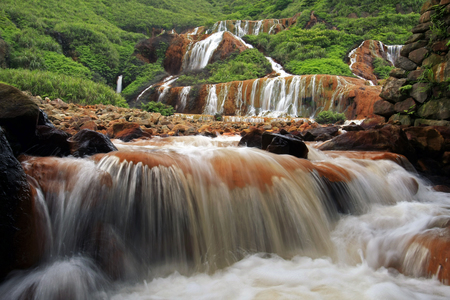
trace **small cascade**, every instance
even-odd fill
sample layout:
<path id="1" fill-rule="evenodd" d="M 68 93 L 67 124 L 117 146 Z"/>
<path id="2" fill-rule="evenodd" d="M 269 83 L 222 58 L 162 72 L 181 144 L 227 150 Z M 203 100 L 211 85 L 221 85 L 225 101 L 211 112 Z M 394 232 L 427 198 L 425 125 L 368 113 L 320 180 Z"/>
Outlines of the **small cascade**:
<path id="1" fill-rule="evenodd" d="M 180 105 L 178 109 L 177 110 L 181 112 L 185 109 L 187 103 L 187 99 L 191 89 L 191 86 L 185 86 L 187 87 L 183 87 L 180 93 Z"/>
<path id="2" fill-rule="evenodd" d="M 183 62 L 184 67 L 185 65 L 185 70 L 192 70 L 201 69 L 205 67 L 208 63 L 214 52 L 216 50 L 223 38 L 223 32 L 218 32 L 213 34 L 207 38 L 194 44 L 192 50 L 189 51 L 189 55 Z"/>
<path id="3" fill-rule="evenodd" d="M 260 31 L 262 27 L 263 20 L 259 20 L 259 22 L 258 20 L 254 26 L 252 33 L 254 35 L 259 35 Z"/>
<path id="4" fill-rule="evenodd" d="M 393 65 L 391 66 L 395 66 L 395 63 L 398 57 L 400 57 L 400 53 L 402 48 L 403 48 L 403 45 L 386 45 L 387 49 L 386 54 L 386 59 Z"/>
<path id="5" fill-rule="evenodd" d="M 369 84 L 373 86 L 374 85 L 372 81 L 366 79 L 354 73 L 353 66 L 357 61 L 357 50 L 363 46 L 366 41 L 363 41 L 359 46 L 351 51 L 348 56 L 350 60 L 350 64 L 349 67 L 353 74 L 355 76 L 358 78 L 369 82 Z"/>
<path id="6" fill-rule="evenodd" d="M 222 32 L 226 31 L 231 32 L 235 35 L 239 37 L 243 37 L 245 35 L 258 35 L 262 32 L 265 32 L 269 34 L 274 34 L 277 27 L 283 24 L 281 19 L 271 19 L 267 20 L 260 20 L 256 21 L 246 20 L 233 20 L 219 21 L 214 24 L 212 28 L 209 32 Z"/>
<path id="7" fill-rule="evenodd" d="M 119 75 L 117 80 L 116 93 L 121 93 L 122 91 L 122 85 L 123 75 Z"/>
<path id="8" fill-rule="evenodd" d="M 280 23 L 281 22 L 277 19 L 273 19 L 274 24 L 270 27 L 268 34 L 271 35 L 269 34 L 273 34 L 273 33 L 276 28 Z"/>
<path id="9" fill-rule="evenodd" d="M 154 298 L 175 299 L 226 298 L 241 299 L 282 297 L 305 299 L 448 299 L 450 287 L 440 284 L 426 269 L 432 258 L 427 243 L 420 243 L 420 236 L 431 234 L 436 237 L 445 234 L 450 218 L 450 196 L 427 187 L 419 178 L 391 160 L 373 160 L 365 158 L 378 153 L 350 152 L 328 154 L 309 147 L 309 159 L 299 159 L 289 155 L 277 155 L 258 149 L 235 146 L 241 137 L 219 137 L 215 139 L 197 136 L 161 138 L 129 143 L 117 142 L 118 151 L 86 158 L 25 157 L 22 164 L 27 175 L 38 182 L 40 202 L 45 208 L 51 239 L 45 240 L 47 252 L 44 260 L 33 269 L 12 272 L 0 286 L 0 298 L 10 300 L 33 299 L 150 299 Z M 317 88 L 322 79 L 317 77 L 314 82 Z M 258 122 L 258 118 L 248 118 L 248 122 Z"/>
<path id="10" fill-rule="evenodd" d="M 282 77 L 293 76 L 293 75 L 286 72 L 281 65 L 277 63 L 270 57 L 266 57 L 266 58 L 271 64 L 273 70 L 278 74 L 279 74 L 279 77 Z"/>
<path id="11" fill-rule="evenodd" d="M 162 102 L 169 91 L 170 88 L 172 83 L 176 81 L 179 78 L 175 76 L 170 76 L 165 79 L 164 80 L 162 84 L 159 88 L 158 91 L 159 93 L 158 102 Z"/>
<path id="12" fill-rule="evenodd" d="M 206 100 L 206 104 L 203 113 L 205 115 L 214 115 L 218 113 L 218 97 L 216 91 L 216 85 L 212 85 L 208 86 L 208 94 Z"/>

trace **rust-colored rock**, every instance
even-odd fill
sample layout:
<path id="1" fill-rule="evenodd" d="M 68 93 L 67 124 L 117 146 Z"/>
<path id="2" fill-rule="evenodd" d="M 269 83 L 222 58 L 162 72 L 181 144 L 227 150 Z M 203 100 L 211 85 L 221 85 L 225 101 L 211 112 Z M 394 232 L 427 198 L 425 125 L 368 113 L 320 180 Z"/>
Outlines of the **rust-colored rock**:
<path id="1" fill-rule="evenodd" d="M 108 129 L 107 134 L 109 138 L 113 138 L 123 140 L 121 141 L 127 142 L 131 141 L 131 140 L 147 136 L 147 137 L 151 137 L 143 131 L 137 123 L 115 123 Z"/>

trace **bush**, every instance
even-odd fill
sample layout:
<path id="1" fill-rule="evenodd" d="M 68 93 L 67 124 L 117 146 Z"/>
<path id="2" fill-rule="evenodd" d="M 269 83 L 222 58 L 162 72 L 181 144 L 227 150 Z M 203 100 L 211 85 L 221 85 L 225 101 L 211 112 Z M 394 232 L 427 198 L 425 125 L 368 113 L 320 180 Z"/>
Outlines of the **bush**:
<path id="1" fill-rule="evenodd" d="M 346 119 L 345 115 L 343 113 L 339 113 L 330 111 L 323 111 L 319 113 L 315 119 L 316 122 L 320 124 L 332 124 L 341 121 L 345 121 Z"/>
<path id="2" fill-rule="evenodd" d="M 78 77 L 73 77 L 54 73 L 46 71 L 33 71 L 21 69 L 0 69 L 0 81 L 16 87 L 23 91 L 29 91 L 34 95 L 38 95 L 42 97 L 59 98 L 67 102 L 83 104 L 110 104 L 123 107 L 129 107 L 124 98 L 123 98 L 108 86 Z"/>
<path id="3" fill-rule="evenodd" d="M 141 109 L 146 110 L 144 111 L 159 113 L 164 116 L 169 116 L 173 115 L 175 111 L 173 107 L 169 105 L 164 104 L 160 102 L 148 102 L 147 104 L 143 104 L 141 107 Z"/>

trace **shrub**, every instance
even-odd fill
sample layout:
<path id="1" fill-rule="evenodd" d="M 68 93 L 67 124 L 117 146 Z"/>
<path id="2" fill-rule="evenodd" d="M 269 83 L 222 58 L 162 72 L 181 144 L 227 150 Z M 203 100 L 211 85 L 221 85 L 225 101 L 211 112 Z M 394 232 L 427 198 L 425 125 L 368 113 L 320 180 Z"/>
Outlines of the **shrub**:
<path id="1" fill-rule="evenodd" d="M 129 107 L 124 99 L 107 85 L 98 83 L 78 77 L 74 77 L 45 71 L 33 71 L 21 69 L 0 69 L 0 81 L 14 86 L 23 91 L 28 91 L 35 95 L 40 95 L 41 97 L 60 98 L 67 102 L 83 104 L 110 104 L 123 107 Z"/>
<path id="2" fill-rule="evenodd" d="M 323 111 L 319 113 L 315 119 L 316 122 L 320 124 L 331 124 L 335 123 L 339 121 L 345 121 L 346 119 L 345 115 L 343 113 L 339 113 L 330 111 Z"/>
<path id="3" fill-rule="evenodd" d="M 169 105 L 164 104 L 160 102 L 154 102 L 152 101 L 142 105 L 141 108 L 142 109 L 146 111 L 151 112 L 159 113 L 164 116 L 169 116 L 173 115 L 175 111 L 173 107 Z"/>

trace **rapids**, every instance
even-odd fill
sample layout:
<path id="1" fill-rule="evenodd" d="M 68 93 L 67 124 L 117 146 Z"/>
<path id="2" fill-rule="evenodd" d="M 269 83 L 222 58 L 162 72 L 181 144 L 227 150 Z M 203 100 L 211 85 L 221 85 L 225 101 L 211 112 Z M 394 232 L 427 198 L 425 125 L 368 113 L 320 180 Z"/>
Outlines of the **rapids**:
<path id="1" fill-rule="evenodd" d="M 413 239 L 424 233 L 439 232 L 450 219 L 450 195 L 433 191 L 415 174 L 400 167 L 400 157 L 369 153 L 324 153 L 309 146 L 309 160 L 273 154 L 257 149 L 236 147 L 240 137 L 219 137 L 215 139 L 198 136 L 162 138 L 128 143 L 113 141 L 119 151 L 82 159 L 24 157 L 22 164 L 28 176 L 35 179 L 39 200 L 43 207 L 47 232 L 41 233 L 47 250 L 40 265 L 33 269 L 13 272 L 0 287 L 0 299 L 293 299 L 449 299 L 450 287 L 442 284 L 436 277 L 427 278 L 426 263 L 430 253 Z"/>

